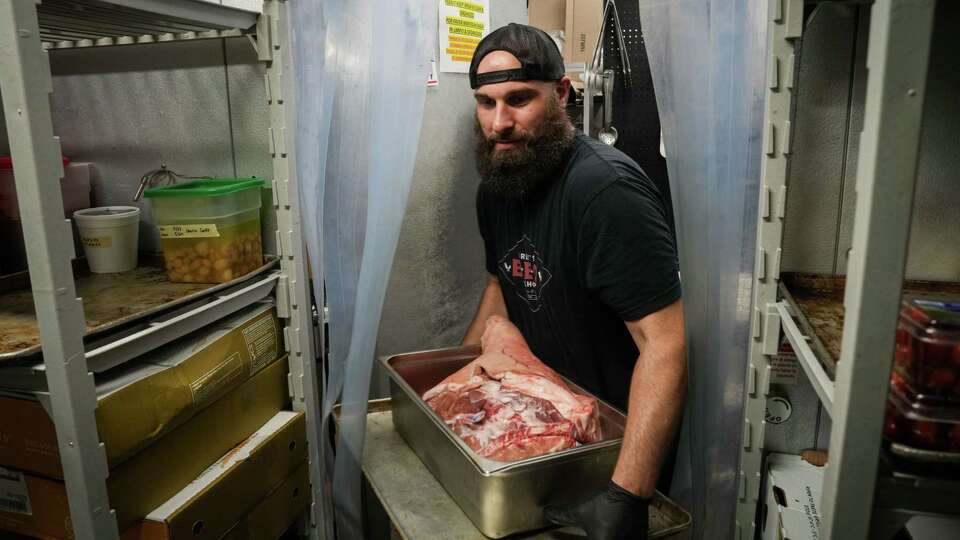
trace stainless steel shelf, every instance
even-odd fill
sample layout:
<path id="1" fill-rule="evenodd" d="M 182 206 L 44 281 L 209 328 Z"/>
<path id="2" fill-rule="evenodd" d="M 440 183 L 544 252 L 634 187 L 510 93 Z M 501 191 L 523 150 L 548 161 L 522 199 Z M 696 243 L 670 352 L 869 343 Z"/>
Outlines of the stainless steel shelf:
<path id="1" fill-rule="evenodd" d="M 237 8 L 200 0 L 44 0 L 37 8 L 42 40 L 46 49 L 58 49 L 135 44 L 240 36 L 255 27 L 259 15 L 258 11 Z"/>
<path id="2" fill-rule="evenodd" d="M 796 308 L 785 301 L 781 301 L 776 304 L 776 308 L 781 320 L 781 326 L 796 355 L 801 366 L 811 383 L 825 409 L 831 416 L 834 402 L 835 384 L 826 372 L 822 364 L 808 343 L 809 338 L 803 334 L 793 316 L 793 312 Z"/>

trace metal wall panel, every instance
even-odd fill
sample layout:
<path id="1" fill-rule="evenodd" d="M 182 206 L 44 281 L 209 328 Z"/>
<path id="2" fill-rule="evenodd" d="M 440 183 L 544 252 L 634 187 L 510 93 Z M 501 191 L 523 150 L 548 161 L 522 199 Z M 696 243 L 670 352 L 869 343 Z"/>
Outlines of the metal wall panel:
<path id="1" fill-rule="evenodd" d="M 957 93 L 960 88 L 960 57 L 957 53 L 956 37 L 960 32 L 960 5 L 950 2 L 939 2 L 931 53 L 920 146 L 920 152 L 910 248 L 906 271 L 908 276 L 919 279 L 960 280 L 960 250 L 956 249 L 957 233 L 960 229 L 960 191 L 957 180 L 957 173 L 960 169 L 960 141 L 956 125 L 960 117 L 960 100 Z"/>
<path id="2" fill-rule="evenodd" d="M 783 267 L 785 271 L 845 273 L 852 239 L 855 204 L 855 183 L 860 133 L 862 129 L 866 79 L 866 43 L 869 14 L 868 8 L 827 3 L 819 5 L 805 29 L 799 70 L 798 113 L 794 134 L 795 154 L 791 164 L 787 218 L 785 229 Z M 906 275 L 910 278 L 954 280 L 960 278 L 960 251 L 944 248 L 952 245 L 956 230 L 960 230 L 960 215 L 953 210 L 960 205 L 960 193 L 955 188 L 955 171 L 960 170 L 960 156 L 954 131 L 955 118 L 960 117 L 960 102 L 956 98 L 956 90 L 960 85 L 960 57 L 951 53 L 951 38 L 960 28 L 937 28 L 932 48 L 917 177 L 917 186 Z M 940 25 L 958 24 L 944 16 L 937 19 Z"/>
<path id="3" fill-rule="evenodd" d="M 159 166 L 162 159 L 172 169 L 182 174 L 230 176 L 234 173 L 223 44 L 221 40 L 198 41 L 50 52 L 54 91 L 52 98 L 55 132 L 60 136 L 64 154 L 78 160 L 94 162 L 100 174 L 93 187 L 93 203 L 97 205 L 130 204 L 142 174 Z M 155 250 L 159 248 L 146 201 L 137 204 L 144 209 L 141 222 L 141 250 Z"/>
<path id="4" fill-rule="evenodd" d="M 770 398 L 777 397 L 785 398 L 791 404 L 792 410 L 790 418 L 779 424 L 767 423 L 764 430 L 764 450 L 773 452 L 799 454 L 802 450 L 816 447 L 818 422 L 821 407 L 817 394 L 801 371 L 796 384 L 772 384 L 767 402 L 769 408 Z"/>
<path id="5" fill-rule="evenodd" d="M 847 180 L 844 184 L 840 212 L 839 242 L 834 270 L 835 273 L 845 274 L 849 258 L 849 250 L 852 245 L 853 223 L 853 214 L 856 198 L 856 182 L 857 164 L 859 157 L 859 143 L 864 121 L 864 107 L 867 78 L 866 60 L 869 32 L 870 10 L 861 7 L 856 35 L 856 56 L 853 68 L 852 93 L 851 105 L 848 118 L 848 136 L 846 150 L 845 176 Z"/>
<path id="6" fill-rule="evenodd" d="M 269 111 L 266 106 L 265 71 L 258 62 L 256 51 L 246 39 L 225 39 L 224 42 L 231 128 L 235 167 L 237 176 L 256 176 L 262 178 L 271 179 L 273 174 L 268 142 L 268 129 L 270 125 Z"/>
<path id="7" fill-rule="evenodd" d="M 819 6 L 809 19 L 801 47 L 797 91 L 797 114 L 788 180 L 788 203 L 784 235 L 783 269 L 790 271 L 829 273 L 833 271 L 839 223 L 841 194 L 846 181 L 844 168 L 846 127 L 850 105 L 851 68 L 854 54 L 854 33 L 857 21 L 856 7 L 827 3 Z"/>

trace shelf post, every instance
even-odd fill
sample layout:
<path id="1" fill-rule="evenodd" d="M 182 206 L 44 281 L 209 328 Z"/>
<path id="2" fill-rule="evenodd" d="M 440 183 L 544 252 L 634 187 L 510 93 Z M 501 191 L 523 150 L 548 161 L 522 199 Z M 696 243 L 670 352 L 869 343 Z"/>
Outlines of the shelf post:
<path id="1" fill-rule="evenodd" d="M 740 457 L 734 540 L 754 540 L 756 533 L 757 506 L 762 479 L 763 445 L 770 359 L 778 350 L 779 324 L 768 324 L 768 314 L 776 303 L 785 209 L 781 207 L 785 202 L 789 156 L 789 136 L 791 128 L 791 114 L 794 95 L 792 84 L 787 84 L 793 77 L 795 42 L 802 33 L 803 0 L 768 0 L 767 34 L 768 38 L 766 99 L 763 123 L 763 149 L 757 223 L 756 247 L 749 354 L 747 365 L 742 444 Z"/>
<path id="2" fill-rule="evenodd" d="M 53 88 L 47 53 L 42 49 L 35 0 L 0 0 L 0 83 L 7 129 L 16 172 L 15 179 L 34 301 L 54 421 L 70 510 L 72 528 L 77 538 L 84 540 L 109 540 L 118 538 L 117 523 L 109 504 L 105 481 L 108 471 L 105 453 L 98 436 L 95 419 L 96 399 L 92 374 L 87 369 L 83 340 L 85 325 L 83 305 L 76 293 L 71 264 L 74 253 L 72 228 L 64 213 L 60 182 L 63 175 L 59 142 L 53 133 L 49 100 Z"/>
<path id="3" fill-rule="evenodd" d="M 280 251 L 281 277 L 278 287 L 286 287 L 286 291 L 278 295 L 278 301 L 285 298 L 288 306 L 278 306 L 278 311 L 286 316 L 285 342 L 289 357 L 289 383 L 294 409 L 306 413 L 309 467 L 312 489 L 312 502 L 307 533 L 311 539 L 320 538 L 322 528 L 317 526 L 317 510 L 322 501 L 323 478 L 319 453 L 321 438 L 319 374 L 316 351 L 323 351 L 322 331 L 314 345 L 312 309 L 310 295 L 310 276 L 307 270 L 307 255 L 302 233 L 303 223 L 300 212 L 300 197 L 295 164 L 295 143 L 296 117 L 294 103 L 293 77 L 294 69 L 292 56 L 287 2 L 279 0 L 265 0 L 258 28 L 257 44 L 258 56 L 265 67 L 268 106 L 270 111 L 270 126 L 268 133 L 273 163 L 274 206 L 277 212 L 278 238 L 277 246 Z M 312 268 L 314 274 L 322 269 Z"/>
<path id="4" fill-rule="evenodd" d="M 857 195 L 853 239 L 844 303 L 845 313 L 842 348 L 836 376 L 836 388 L 830 444 L 830 458 L 823 485 L 823 537 L 828 539 L 865 540 L 870 536 L 883 415 L 887 397 L 895 333 L 909 237 L 926 76 L 934 14 L 935 0 L 877 0 L 871 10 L 867 63 L 868 73 L 863 131 L 860 141 L 857 180 Z"/>

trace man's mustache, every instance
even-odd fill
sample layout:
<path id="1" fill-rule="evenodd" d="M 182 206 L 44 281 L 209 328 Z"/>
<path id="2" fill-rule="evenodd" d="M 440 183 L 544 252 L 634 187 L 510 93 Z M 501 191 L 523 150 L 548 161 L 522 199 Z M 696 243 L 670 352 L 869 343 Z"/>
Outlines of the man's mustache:
<path id="1" fill-rule="evenodd" d="M 488 137 L 487 139 L 491 144 L 498 143 L 523 142 L 529 142 L 529 137 L 522 135 L 516 135 L 518 136 L 506 137 L 500 136 Z"/>

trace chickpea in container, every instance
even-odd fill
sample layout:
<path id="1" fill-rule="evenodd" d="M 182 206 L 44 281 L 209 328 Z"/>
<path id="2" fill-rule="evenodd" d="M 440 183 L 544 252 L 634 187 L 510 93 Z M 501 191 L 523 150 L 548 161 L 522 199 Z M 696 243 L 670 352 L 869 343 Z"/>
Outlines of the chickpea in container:
<path id="1" fill-rule="evenodd" d="M 153 216 L 160 234 L 165 264 L 169 279 L 175 282 L 202 283 L 223 283 L 245 275 L 259 268 L 263 262 L 260 222 L 261 193 L 263 181 L 256 178 L 202 180 L 147 190 L 144 195 L 151 200 Z"/>

